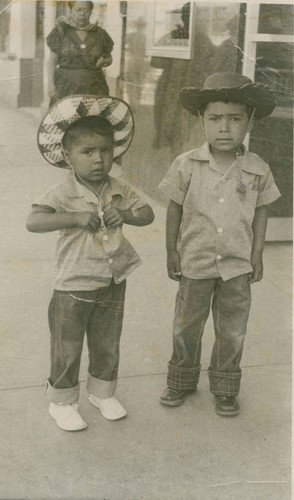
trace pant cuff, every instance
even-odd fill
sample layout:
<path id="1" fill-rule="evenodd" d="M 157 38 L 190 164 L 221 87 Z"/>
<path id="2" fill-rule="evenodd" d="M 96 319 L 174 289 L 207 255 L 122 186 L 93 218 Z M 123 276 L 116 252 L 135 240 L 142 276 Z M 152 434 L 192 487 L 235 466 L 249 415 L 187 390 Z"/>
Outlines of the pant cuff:
<path id="1" fill-rule="evenodd" d="M 89 393 L 99 398 L 104 399 L 109 398 L 113 396 L 115 392 L 117 384 L 117 379 L 111 381 L 107 381 L 95 378 L 89 374 L 88 375 L 87 388 Z"/>
<path id="2" fill-rule="evenodd" d="M 216 395 L 237 396 L 240 390 L 240 383 L 242 375 L 242 371 L 237 372 L 235 373 L 219 372 L 208 369 L 208 372 L 210 384 L 210 390 L 212 394 Z"/>
<path id="3" fill-rule="evenodd" d="M 192 390 L 196 390 L 199 379 L 201 366 L 200 365 L 196 367 L 190 368 L 172 365 L 173 364 L 169 363 L 168 368 L 167 383 L 168 387 L 179 390 L 187 391 Z"/>
<path id="4" fill-rule="evenodd" d="M 55 404 L 64 405 L 72 404 L 77 402 L 79 398 L 79 384 L 74 387 L 70 388 L 62 389 L 55 388 L 50 384 L 49 379 L 46 384 L 45 391 L 46 398 Z"/>

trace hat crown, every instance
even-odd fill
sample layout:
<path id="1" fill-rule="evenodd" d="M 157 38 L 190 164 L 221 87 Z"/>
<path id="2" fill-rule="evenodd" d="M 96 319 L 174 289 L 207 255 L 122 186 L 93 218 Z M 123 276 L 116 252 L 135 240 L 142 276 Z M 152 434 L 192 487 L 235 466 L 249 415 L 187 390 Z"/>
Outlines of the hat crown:
<path id="1" fill-rule="evenodd" d="M 54 104 L 48 111 L 42 120 L 38 132 L 38 145 L 41 153 L 48 162 L 61 168 L 69 168 L 64 158 L 62 143 L 63 137 L 69 126 L 81 119 L 92 116 L 100 116 L 104 118 L 109 122 L 113 129 L 114 135 L 114 143 L 113 158 L 116 159 L 126 152 L 132 140 L 134 131 L 134 122 L 131 109 L 128 104 L 124 101 L 115 97 L 83 94 L 78 94 L 65 97 Z"/>
<path id="2" fill-rule="evenodd" d="M 216 90 L 222 88 L 232 88 L 241 87 L 245 85 L 251 84 L 253 83 L 250 78 L 240 74 L 231 72 L 218 72 L 220 73 L 215 73 L 207 77 L 204 84 L 204 89 L 211 90 Z"/>

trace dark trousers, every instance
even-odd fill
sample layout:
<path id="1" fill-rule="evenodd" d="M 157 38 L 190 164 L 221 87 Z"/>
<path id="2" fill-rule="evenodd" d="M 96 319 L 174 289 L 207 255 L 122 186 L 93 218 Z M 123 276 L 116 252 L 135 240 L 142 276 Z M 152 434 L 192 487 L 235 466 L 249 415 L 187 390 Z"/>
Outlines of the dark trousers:
<path id="1" fill-rule="evenodd" d="M 173 352 L 168 367 L 168 373 L 167 382 L 169 387 L 180 390 L 195 390 L 198 382 L 200 373 L 201 345 L 204 327 L 210 311 L 211 299 L 215 334 L 215 339 L 209 369 L 210 389 L 213 394 L 235 396 L 239 393 L 241 376 L 240 363 L 246 331 L 251 301 L 250 285 L 248 283 L 248 275 L 245 274 L 226 281 L 220 279 L 203 279 L 199 280 L 182 277 L 177 294 L 173 330 Z"/>
<path id="2" fill-rule="evenodd" d="M 84 336 L 86 332 L 89 356 L 88 379 L 88 389 L 90 393 L 102 398 L 110 397 L 114 394 L 116 386 L 119 361 L 119 345 L 122 327 L 126 281 L 116 285 L 112 280 L 110 286 L 91 291 L 54 291 L 49 307 L 49 326 L 51 334 L 51 371 L 47 386 L 47 395 L 50 400 L 56 403 L 65 404 L 76 402 L 79 395 L 79 372 Z"/>

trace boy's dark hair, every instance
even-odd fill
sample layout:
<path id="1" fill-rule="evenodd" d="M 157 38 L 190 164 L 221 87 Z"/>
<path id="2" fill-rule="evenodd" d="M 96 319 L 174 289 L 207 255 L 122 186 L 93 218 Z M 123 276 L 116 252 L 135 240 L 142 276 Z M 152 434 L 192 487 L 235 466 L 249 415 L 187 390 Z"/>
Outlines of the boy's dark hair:
<path id="1" fill-rule="evenodd" d="M 99 116 L 88 116 L 83 118 L 82 118 L 70 125 L 63 136 L 62 143 L 63 148 L 68 150 L 72 143 L 78 139 L 81 135 L 86 134 L 98 134 L 107 137 L 111 138 L 112 142 L 114 142 L 114 134 L 112 126 L 108 120 L 103 117 Z"/>
<path id="2" fill-rule="evenodd" d="M 68 1 L 67 4 L 70 10 L 75 6 L 73 5 L 77 2 L 75 1 Z M 86 1 L 83 3 L 88 4 L 89 4 L 89 7 L 92 11 L 94 6 L 94 5 L 92 1 Z"/>
<path id="3" fill-rule="evenodd" d="M 228 100 L 224 100 L 222 98 L 220 102 L 229 103 L 240 104 L 244 104 L 245 106 L 248 117 L 249 121 L 251 117 L 254 110 L 254 107 L 245 103 L 237 102 Z M 199 111 L 200 114 L 203 118 L 204 114 L 204 113 L 209 103 L 208 101 L 207 103 L 203 104 Z M 216 102 L 216 101 L 209 101 L 212 102 Z"/>

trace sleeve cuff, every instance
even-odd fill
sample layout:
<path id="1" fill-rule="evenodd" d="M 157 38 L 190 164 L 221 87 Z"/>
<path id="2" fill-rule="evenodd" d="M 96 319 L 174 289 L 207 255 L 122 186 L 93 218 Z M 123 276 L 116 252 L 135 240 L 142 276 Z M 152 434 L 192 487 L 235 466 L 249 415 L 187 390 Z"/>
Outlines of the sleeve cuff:
<path id="1" fill-rule="evenodd" d="M 277 186 L 272 186 L 270 189 L 263 193 L 259 194 L 256 207 L 260 207 L 261 206 L 270 204 L 278 199 L 281 195 Z"/>
<path id="2" fill-rule="evenodd" d="M 158 188 L 160 192 L 167 196 L 175 202 L 180 205 L 183 205 L 186 195 L 186 193 L 178 189 L 167 181 L 163 180 L 159 185 Z"/>

